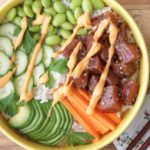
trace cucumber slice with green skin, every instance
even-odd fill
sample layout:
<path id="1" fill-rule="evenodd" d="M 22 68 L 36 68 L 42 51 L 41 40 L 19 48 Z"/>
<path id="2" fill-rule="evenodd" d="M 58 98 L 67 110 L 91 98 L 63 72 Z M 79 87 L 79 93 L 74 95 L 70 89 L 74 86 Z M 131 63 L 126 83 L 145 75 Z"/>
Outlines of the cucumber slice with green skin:
<path id="1" fill-rule="evenodd" d="M 14 93 L 15 89 L 14 91 L 14 86 L 12 81 L 10 81 L 2 88 L 0 88 L 0 99 L 3 99 L 8 96 L 12 93 Z"/>
<path id="2" fill-rule="evenodd" d="M 51 62 L 51 58 L 53 57 L 54 52 L 52 48 L 46 45 L 44 45 L 44 54 L 43 61 L 46 68 L 48 68 Z"/>
<path id="3" fill-rule="evenodd" d="M 40 140 L 45 137 L 48 133 L 49 129 L 51 129 L 55 126 L 56 118 L 56 113 L 54 110 L 51 114 L 51 117 L 47 118 L 46 116 L 45 120 L 41 126 L 37 131 L 33 132 L 31 136 L 32 138 L 32 139 L 36 140 Z M 47 115 L 50 107 L 49 106 L 45 109 L 47 109 L 46 115 Z"/>
<path id="4" fill-rule="evenodd" d="M 10 57 L 13 55 L 13 46 L 11 40 L 9 38 L 2 36 L 0 36 L 0 51 L 4 52 L 6 54 Z"/>
<path id="5" fill-rule="evenodd" d="M 10 61 L 8 56 L 2 52 L 0 52 L 0 76 L 2 76 L 6 74 L 10 69 L 11 65 L 10 67 Z"/>
<path id="6" fill-rule="evenodd" d="M 34 84 L 37 85 L 40 78 L 45 72 L 45 69 L 43 64 L 40 64 L 34 68 L 33 74 L 34 80 Z"/>
<path id="7" fill-rule="evenodd" d="M 32 133 L 33 132 L 38 130 L 43 123 L 46 117 L 44 114 L 42 109 L 41 108 L 39 103 L 41 102 L 36 101 L 35 105 L 36 103 L 36 109 L 40 110 L 39 111 L 39 117 L 37 123 L 36 121 L 36 125 L 35 123 L 33 127 L 32 125 L 30 129 L 26 131 L 27 134 L 30 138 L 30 136 Z"/>
<path id="8" fill-rule="evenodd" d="M 15 78 L 14 82 L 15 90 L 16 95 L 19 96 L 21 95 L 23 86 L 24 85 L 25 77 L 25 73 L 21 75 L 16 78 Z M 30 83 L 28 89 L 30 92 L 32 90 L 33 84 L 33 78 L 31 78 Z"/>
<path id="9" fill-rule="evenodd" d="M 28 60 L 27 56 L 24 52 L 20 51 L 17 51 L 16 56 L 16 64 L 17 68 L 16 73 L 15 75 L 18 76 L 22 74 L 24 72 L 25 72 L 28 62 Z"/>
<path id="10" fill-rule="evenodd" d="M 14 36 L 14 32 L 17 26 L 11 23 L 7 23 L 0 25 L 0 36 L 6 36 L 12 40 L 14 42 L 16 40 L 16 36 Z"/>
<path id="11" fill-rule="evenodd" d="M 17 129 L 21 129 L 20 130 L 24 128 L 25 128 L 30 125 L 33 120 L 33 119 L 35 116 L 35 109 L 34 111 L 32 102 L 28 102 L 30 103 L 27 103 L 28 107 L 29 107 L 31 112 L 30 115 L 29 119 L 23 124 L 17 127 Z"/>
<path id="12" fill-rule="evenodd" d="M 30 117 L 31 113 L 31 111 L 28 105 L 24 105 L 26 106 L 20 107 L 19 106 L 18 113 L 9 120 L 9 124 L 13 127 L 16 128 L 21 126 L 27 122 Z"/>
<path id="13" fill-rule="evenodd" d="M 57 115 L 59 115 L 59 117 L 55 124 L 54 128 L 50 128 L 52 129 L 48 132 L 48 136 L 47 136 L 43 139 L 39 141 L 40 143 L 53 146 L 57 145 L 58 143 L 62 142 L 65 136 L 65 132 L 63 131 L 67 131 L 71 129 L 72 125 L 72 118 L 68 112 L 63 106 L 59 104 L 60 105 L 57 105 L 58 110 L 57 111 Z M 57 121 L 60 119 L 61 121 L 62 122 Z M 60 116 L 61 116 L 62 116 L 61 119 Z"/>
<path id="14" fill-rule="evenodd" d="M 38 55 L 36 59 L 36 61 L 35 65 L 37 66 L 38 65 L 42 62 L 43 56 L 43 48 L 41 48 Z M 30 59 L 31 59 L 33 52 L 30 54 Z"/>
<path id="15" fill-rule="evenodd" d="M 35 126 L 38 121 L 40 116 L 38 115 L 40 114 L 38 109 L 37 111 L 36 105 L 35 103 L 36 103 L 33 99 L 32 104 L 32 109 L 36 110 L 35 111 L 35 115 L 32 121 L 27 127 L 20 130 L 20 132 L 25 134 L 26 132 L 27 134 L 28 130 L 32 129 L 33 126 L 34 128 L 34 124 Z"/>

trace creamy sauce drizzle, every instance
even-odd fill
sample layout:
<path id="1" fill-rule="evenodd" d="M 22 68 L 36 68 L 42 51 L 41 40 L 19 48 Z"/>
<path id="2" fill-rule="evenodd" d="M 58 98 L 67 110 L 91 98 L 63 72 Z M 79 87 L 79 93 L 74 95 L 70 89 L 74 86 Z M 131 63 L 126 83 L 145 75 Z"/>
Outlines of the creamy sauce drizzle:
<path id="1" fill-rule="evenodd" d="M 33 20 L 32 25 L 40 25 L 44 22 L 45 18 L 45 15 L 40 14 L 40 11 L 37 11 L 36 16 L 36 20 Z"/>
<path id="2" fill-rule="evenodd" d="M 60 49 L 60 50 L 54 53 L 54 57 L 56 57 L 61 53 L 63 52 L 66 47 L 70 44 L 75 37 L 81 27 L 84 27 L 88 29 L 91 28 L 91 24 L 90 15 L 88 12 L 86 12 L 78 18 L 76 27 L 74 29 L 72 34 L 71 35 Z"/>
<path id="3" fill-rule="evenodd" d="M 100 79 L 94 90 L 94 92 L 92 94 L 91 99 L 89 105 L 87 109 L 87 114 L 92 115 L 94 112 L 94 108 L 95 110 L 96 105 L 101 98 L 103 93 L 104 88 L 108 73 L 109 73 L 109 69 L 111 64 L 111 61 L 115 51 L 114 46 L 115 42 L 117 38 L 118 33 L 118 29 L 111 21 L 109 29 L 110 36 L 109 34 L 109 40 L 111 45 L 109 49 L 109 57 L 106 65 L 102 74 L 101 75 Z"/>
<path id="4" fill-rule="evenodd" d="M 20 99 L 21 100 L 23 100 L 27 102 L 31 100 L 32 100 L 34 94 L 34 90 L 29 92 L 26 90 L 28 90 L 28 86 L 30 82 L 32 75 L 36 60 L 37 57 L 42 46 L 42 42 L 43 43 L 45 38 L 48 31 L 48 27 L 51 20 L 51 17 L 46 17 L 43 23 L 42 29 L 41 32 L 41 36 L 39 41 L 36 45 L 34 49 L 32 57 L 27 68 L 25 81 L 23 87 L 22 93 Z"/>
<path id="5" fill-rule="evenodd" d="M 27 28 L 27 18 L 25 17 L 24 16 L 21 22 L 21 31 L 18 36 L 14 44 L 14 49 L 16 50 L 21 44 L 25 33 Z"/>
<path id="6" fill-rule="evenodd" d="M 14 70 L 8 72 L 5 76 L 0 78 L 0 88 L 4 87 L 11 78 L 12 77 L 16 70 L 16 68 L 12 69 Z"/>

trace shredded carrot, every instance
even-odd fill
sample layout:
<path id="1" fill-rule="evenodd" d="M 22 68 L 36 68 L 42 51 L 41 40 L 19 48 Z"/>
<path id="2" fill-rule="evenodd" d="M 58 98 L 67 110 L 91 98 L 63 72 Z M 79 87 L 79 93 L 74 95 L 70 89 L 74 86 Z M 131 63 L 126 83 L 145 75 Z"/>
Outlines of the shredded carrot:
<path id="1" fill-rule="evenodd" d="M 87 115 L 87 117 L 93 116 L 92 117 L 97 119 L 101 125 L 103 124 L 104 126 L 113 131 L 114 129 L 115 131 L 116 126 L 113 122 L 108 119 L 105 115 L 101 113 L 96 110 L 93 115 Z M 72 102 L 74 105 L 77 104 L 79 108 L 83 109 L 83 110 L 86 114 L 86 109 L 88 106 L 88 102 L 83 100 L 83 96 L 82 98 L 81 95 L 78 94 L 77 91 L 72 88 L 72 93 L 70 97 L 71 97 Z"/>
<path id="2" fill-rule="evenodd" d="M 118 124 L 122 121 L 121 120 L 119 117 L 118 118 L 116 114 L 112 113 L 102 113 L 106 116 L 112 121 L 116 124 Z M 84 99 L 88 101 L 90 101 L 90 98 L 86 91 L 80 89 L 76 89 L 78 93 L 82 96 L 83 96 Z M 96 108 L 98 112 L 98 108 L 96 106 Z"/>
<path id="3" fill-rule="evenodd" d="M 88 133 L 95 137 L 96 138 L 92 141 L 95 142 L 96 142 L 100 140 L 100 136 L 95 129 L 92 124 L 93 123 L 88 122 L 88 124 L 86 119 L 85 121 L 85 117 L 84 119 L 78 111 L 77 113 L 77 110 L 73 107 L 74 106 L 70 104 L 67 99 L 65 99 L 60 102 L 70 111 L 73 116 L 84 128 Z"/>

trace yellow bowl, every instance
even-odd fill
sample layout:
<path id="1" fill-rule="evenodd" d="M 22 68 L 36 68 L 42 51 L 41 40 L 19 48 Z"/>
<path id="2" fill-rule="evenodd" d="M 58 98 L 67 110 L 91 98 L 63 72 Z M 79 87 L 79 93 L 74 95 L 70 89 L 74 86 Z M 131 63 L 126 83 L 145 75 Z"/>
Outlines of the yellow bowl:
<path id="1" fill-rule="evenodd" d="M 113 141 L 115 139 L 122 133 L 123 133 L 135 117 L 142 105 L 147 91 L 149 79 L 149 61 L 148 54 L 145 42 L 143 37 L 137 25 L 133 19 L 128 13 L 117 1 L 113 0 L 104 0 L 105 4 L 113 8 L 128 24 L 132 31 L 137 43 L 138 44 L 140 48 L 142 53 L 142 57 L 140 66 L 140 81 L 139 79 L 140 84 L 140 88 L 138 96 L 136 102 L 130 111 L 129 111 L 115 131 L 105 136 L 97 143 L 91 144 L 84 146 L 69 147 L 57 148 L 44 146 L 30 141 L 31 140 L 26 139 L 22 136 L 16 133 L 8 126 L 7 122 L 0 117 L 0 131 L 1 131 L 13 141 L 26 149 L 33 150 L 94 150 L 99 149 L 107 145 Z M 6 3 L 0 9 L 0 22 L 2 21 L 6 14 L 9 9 L 17 5 L 23 1 L 24 0 L 11 0 Z"/>

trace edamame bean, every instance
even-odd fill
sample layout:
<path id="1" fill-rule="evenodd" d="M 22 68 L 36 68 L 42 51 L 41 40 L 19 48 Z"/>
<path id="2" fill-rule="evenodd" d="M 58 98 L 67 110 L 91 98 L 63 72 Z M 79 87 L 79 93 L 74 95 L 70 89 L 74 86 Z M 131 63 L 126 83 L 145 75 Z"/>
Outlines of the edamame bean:
<path id="1" fill-rule="evenodd" d="M 61 1 L 57 1 L 55 2 L 54 3 L 54 9 L 55 9 L 57 13 L 65 13 L 66 11 L 66 7 Z"/>
<path id="2" fill-rule="evenodd" d="M 33 18 L 34 16 L 33 12 L 30 6 L 28 5 L 24 5 L 24 7 L 23 8 L 25 13 L 28 17 Z"/>
<path id="3" fill-rule="evenodd" d="M 48 32 L 53 32 L 54 30 L 54 26 L 52 25 L 50 25 L 48 29 Z"/>
<path id="4" fill-rule="evenodd" d="M 37 12 L 42 10 L 42 6 L 40 1 L 39 0 L 35 0 L 37 1 L 34 1 L 32 5 L 32 9 L 34 13 L 38 13 Z"/>
<path id="5" fill-rule="evenodd" d="M 64 22 L 61 26 L 62 28 L 68 30 L 72 30 L 73 29 L 73 25 L 72 24 L 68 22 Z"/>
<path id="6" fill-rule="evenodd" d="M 36 41 L 38 41 L 40 37 L 39 33 L 36 33 L 33 35 L 33 39 Z"/>
<path id="7" fill-rule="evenodd" d="M 66 18 L 65 14 L 57 14 L 53 17 L 52 24 L 57 27 L 58 26 L 59 26 L 66 21 Z"/>
<path id="8" fill-rule="evenodd" d="M 96 10 L 104 8 L 105 5 L 104 4 L 102 0 L 91 0 L 91 2 L 93 6 L 94 9 Z"/>
<path id="9" fill-rule="evenodd" d="M 74 10 L 75 9 L 81 6 L 82 4 L 82 0 L 72 0 L 72 2 L 70 4 L 70 8 Z"/>
<path id="10" fill-rule="evenodd" d="M 77 20 L 83 13 L 82 9 L 79 7 L 74 10 L 74 15 Z"/>
<path id="11" fill-rule="evenodd" d="M 8 13 L 6 19 L 7 17 L 7 20 L 11 21 L 16 17 L 17 13 L 16 9 L 14 8 L 12 8 Z"/>
<path id="12" fill-rule="evenodd" d="M 33 1 L 34 0 L 25 0 L 24 3 L 24 4 L 28 5 L 32 5 Z"/>
<path id="13" fill-rule="evenodd" d="M 41 0 L 41 3 L 43 7 L 47 8 L 51 6 L 51 0 Z"/>
<path id="14" fill-rule="evenodd" d="M 61 39 L 60 37 L 56 35 L 51 35 L 53 36 L 48 36 L 45 41 L 46 44 L 50 46 L 57 45 L 60 43 Z"/>
<path id="15" fill-rule="evenodd" d="M 90 0 L 83 0 L 82 4 L 82 8 L 84 12 L 92 12 L 92 5 Z"/>
<path id="16" fill-rule="evenodd" d="M 56 35 L 57 33 L 57 29 L 55 28 L 52 30 L 54 31 L 48 32 L 48 36 Z"/>
<path id="17" fill-rule="evenodd" d="M 50 8 L 44 8 L 44 12 L 52 16 L 54 16 L 56 13 L 55 9 L 52 7 L 48 7 Z"/>
<path id="18" fill-rule="evenodd" d="M 21 26 L 21 24 L 22 18 L 18 16 L 13 20 L 16 25 Z"/>
<path id="19" fill-rule="evenodd" d="M 22 7 L 17 7 L 17 10 L 18 16 L 23 17 L 25 16 L 25 13 Z"/>
<path id="20" fill-rule="evenodd" d="M 74 15 L 71 10 L 67 10 L 66 14 L 68 21 L 74 25 L 76 24 L 76 20 L 74 16 Z"/>
<path id="21" fill-rule="evenodd" d="M 29 31 L 32 32 L 39 32 L 40 30 L 40 26 L 31 26 L 30 28 L 29 26 Z"/>
<path id="22" fill-rule="evenodd" d="M 62 29 L 59 30 L 59 34 L 65 39 L 69 39 L 68 38 L 71 34 L 71 32 L 62 28 Z"/>
<path id="23" fill-rule="evenodd" d="M 62 39 L 60 43 L 60 46 L 63 46 L 66 40 L 64 39 Z"/>

